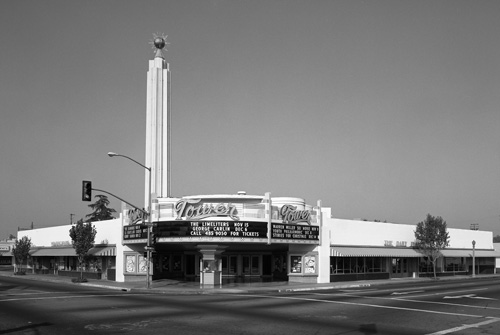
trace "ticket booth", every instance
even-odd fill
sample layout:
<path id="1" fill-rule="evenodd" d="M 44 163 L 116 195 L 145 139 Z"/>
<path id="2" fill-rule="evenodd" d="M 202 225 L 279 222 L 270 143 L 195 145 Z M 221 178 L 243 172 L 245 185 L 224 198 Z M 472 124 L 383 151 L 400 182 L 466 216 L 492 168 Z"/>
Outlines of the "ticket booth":
<path id="1" fill-rule="evenodd" d="M 200 285 L 206 288 L 215 287 L 216 285 L 220 286 L 222 283 L 222 267 L 221 254 L 226 248 L 225 246 L 211 245 L 200 245 L 198 246 L 200 253 L 203 255 L 200 259 Z"/>

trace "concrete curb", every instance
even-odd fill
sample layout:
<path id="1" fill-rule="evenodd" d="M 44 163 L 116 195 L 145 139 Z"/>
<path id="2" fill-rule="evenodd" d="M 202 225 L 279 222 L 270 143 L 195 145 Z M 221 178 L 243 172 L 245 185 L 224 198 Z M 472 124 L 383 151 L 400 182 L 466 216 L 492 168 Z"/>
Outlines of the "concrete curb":
<path id="1" fill-rule="evenodd" d="M 243 285 L 234 287 L 206 288 L 201 288 L 196 285 L 183 285 L 179 282 L 171 283 L 159 282 L 157 287 L 153 287 L 148 289 L 136 283 L 119 283 L 109 284 L 105 282 L 92 281 L 84 283 L 73 283 L 69 277 L 46 277 L 43 275 L 30 276 L 19 276 L 20 279 L 37 280 L 72 285 L 77 285 L 127 292 L 133 292 L 155 294 L 187 295 L 229 294 L 250 294 L 283 293 L 300 292 L 339 289 L 366 288 L 375 286 L 379 286 L 411 281 L 415 283 L 432 281 L 435 279 L 425 277 L 415 279 L 403 280 L 396 279 L 375 281 L 326 283 L 327 284 L 300 284 L 296 286 L 292 284 L 255 286 L 251 285 Z M 492 274 L 473 277 L 467 276 L 440 277 L 439 280 L 479 280 L 493 277 L 500 278 L 500 274 Z M 0 276 L 18 277 L 11 273 L 6 273 L 0 270 Z"/>
<path id="2" fill-rule="evenodd" d="M 123 291 L 128 291 L 126 292 L 133 290 L 130 288 L 120 287 L 116 286 L 100 284 L 96 284 L 90 283 L 86 282 L 88 283 L 74 283 L 82 286 L 93 287 L 109 289 Z"/>
<path id="3" fill-rule="evenodd" d="M 298 292 L 303 291 L 324 290 L 334 289 L 351 288 L 358 288 L 371 287 L 372 285 L 368 283 L 364 284 L 360 284 L 344 285 L 335 285 L 331 286 L 313 287 L 299 288 L 281 289 L 277 291 L 279 292 Z"/>

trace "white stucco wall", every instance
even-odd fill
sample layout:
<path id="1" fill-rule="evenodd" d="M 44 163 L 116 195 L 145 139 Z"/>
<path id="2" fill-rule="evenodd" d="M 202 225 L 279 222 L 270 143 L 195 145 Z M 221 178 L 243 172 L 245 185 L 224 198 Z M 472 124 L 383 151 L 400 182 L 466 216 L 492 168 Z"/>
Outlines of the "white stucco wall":
<path id="1" fill-rule="evenodd" d="M 324 224 L 328 226 L 330 230 L 331 244 L 339 246 L 343 245 L 356 246 L 372 246 L 383 247 L 390 241 L 393 247 L 410 247 L 415 240 L 414 232 L 416 228 L 416 225 L 399 224 L 391 223 L 351 220 L 329 218 L 324 220 Z M 486 231 L 476 231 L 463 229 L 447 228 L 450 238 L 450 244 L 447 248 L 460 249 L 472 249 L 472 240 L 476 242 L 476 249 L 480 249 L 493 250 L 493 233 Z M 403 241 L 407 245 L 401 245 Z"/>
<path id="2" fill-rule="evenodd" d="M 328 226 L 330 230 L 331 244 L 337 245 L 356 246 L 377 246 L 382 247 L 386 245 L 386 241 L 392 241 L 394 247 L 397 242 L 405 242 L 407 247 L 411 247 L 411 243 L 415 241 L 414 234 L 415 227 L 412 225 L 397 224 L 377 222 L 328 218 L 324 220 L 324 224 Z"/>
<path id="3" fill-rule="evenodd" d="M 69 235 L 69 231 L 72 225 L 62 225 L 64 226 L 59 226 L 19 231 L 17 235 L 18 239 L 26 236 L 30 238 L 33 246 L 40 247 L 51 247 L 53 242 L 68 242 L 71 246 L 71 239 Z M 95 244 L 99 244 L 103 243 L 120 245 L 122 238 L 122 221 L 121 217 L 117 219 L 104 221 L 98 221 L 91 223 L 95 226 L 97 233 L 95 239 Z"/>
<path id="4" fill-rule="evenodd" d="M 475 249 L 493 249 L 493 233 L 486 231 L 476 231 L 472 230 L 458 229 L 448 228 L 448 232 L 450 237 L 450 244 L 447 248 L 466 249 L 472 249 L 472 241 L 474 240 L 476 242 Z"/>
<path id="5" fill-rule="evenodd" d="M 330 247 L 331 243 L 330 236 L 329 232 L 330 230 L 329 226 L 325 224 L 325 220 L 330 220 L 331 212 L 331 208 L 322 208 L 322 218 L 323 222 L 320 234 L 320 245 L 316 247 L 318 252 L 319 258 L 318 271 L 318 283 L 330 283 Z"/>

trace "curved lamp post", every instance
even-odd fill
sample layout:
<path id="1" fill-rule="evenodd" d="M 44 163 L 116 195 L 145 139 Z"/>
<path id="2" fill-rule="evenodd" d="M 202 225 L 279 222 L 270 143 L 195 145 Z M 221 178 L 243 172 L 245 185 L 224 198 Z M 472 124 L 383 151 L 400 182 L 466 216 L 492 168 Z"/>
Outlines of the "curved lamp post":
<path id="1" fill-rule="evenodd" d="M 149 181 L 148 204 L 149 207 L 147 213 L 148 213 L 147 236 L 147 244 L 146 248 L 147 262 L 147 273 L 146 277 L 147 283 L 147 288 L 150 289 L 150 258 L 151 252 L 150 247 L 151 249 L 150 242 L 150 232 L 152 225 L 152 199 L 151 195 L 152 181 L 152 171 L 150 167 L 148 167 L 128 156 L 112 152 L 108 152 L 108 157 L 121 157 L 126 158 L 130 160 L 144 168 L 149 171 Z"/>
<path id="2" fill-rule="evenodd" d="M 472 242 L 473 249 L 472 260 L 472 277 L 475 277 L 475 248 L 476 242 L 474 239 Z"/>

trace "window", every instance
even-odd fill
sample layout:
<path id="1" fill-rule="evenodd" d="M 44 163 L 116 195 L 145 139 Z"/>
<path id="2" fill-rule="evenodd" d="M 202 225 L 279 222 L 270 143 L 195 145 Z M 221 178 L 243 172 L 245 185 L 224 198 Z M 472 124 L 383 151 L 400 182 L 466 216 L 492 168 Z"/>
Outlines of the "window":
<path id="1" fill-rule="evenodd" d="M 366 273 L 375 272 L 385 272 L 385 265 L 384 258 L 380 257 L 330 257 L 330 274 Z"/>
<path id="2" fill-rule="evenodd" d="M 136 255 L 126 255 L 125 258 L 125 272 L 128 273 L 135 273 L 136 271 Z"/>
<path id="3" fill-rule="evenodd" d="M 465 270 L 465 266 L 464 259 L 460 257 L 445 257 L 444 259 L 445 271 L 450 272 L 466 271 Z"/>
<path id="4" fill-rule="evenodd" d="M 290 267 L 291 265 L 290 272 L 293 273 L 302 273 L 302 263 L 301 256 L 291 256 L 290 258 L 291 262 Z"/>
<path id="5" fill-rule="evenodd" d="M 312 255 L 308 255 L 304 256 L 304 272 L 307 274 L 315 274 L 316 272 L 316 256 Z"/>
<path id="6" fill-rule="evenodd" d="M 125 254 L 125 258 L 124 263 L 125 261 L 124 272 L 127 274 L 136 274 L 138 273 L 143 274 L 147 273 L 147 260 L 143 255 L 137 254 Z"/>
<path id="7" fill-rule="evenodd" d="M 427 257 L 421 257 L 419 263 L 419 272 L 433 272 L 433 266 L 432 264 Z"/>
<path id="8" fill-rule="evenodd" d="M 138 261 L 138 272 L 141 273 L 147 273 L 147 259 L 142 255 L 137 255 Z"/>

